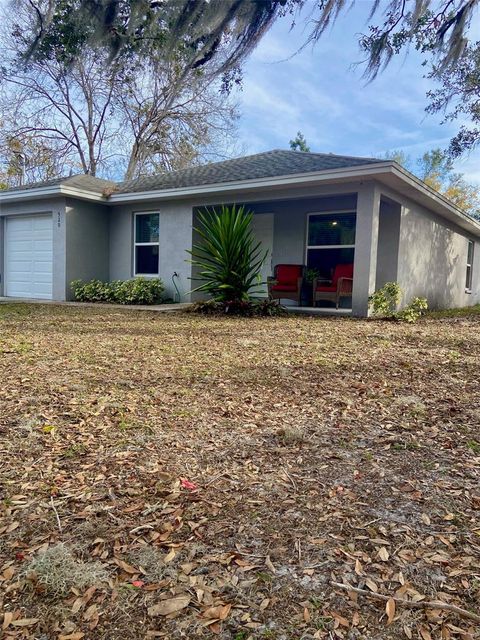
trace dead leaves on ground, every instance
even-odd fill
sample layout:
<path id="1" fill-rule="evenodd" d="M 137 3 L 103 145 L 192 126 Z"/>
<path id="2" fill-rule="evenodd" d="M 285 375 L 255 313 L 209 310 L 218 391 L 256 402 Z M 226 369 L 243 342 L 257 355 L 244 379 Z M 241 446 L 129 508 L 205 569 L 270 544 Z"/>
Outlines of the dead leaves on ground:
<path id="1" fill-rule="evenodd" d="M 453 323 L 426 321 L 414 326 L 301 318 L 244 321 L 37 307 L 28 315 L 3 317 L 0 390 L 1 478 L 4 491 L 0 523 L 0 578 L 4 637 L 23 639 L 41 637 L 57 640 L 200 637 L 256 639 L 267 637 L 338 639 L 365 637 L 468 640 L 478 632 L 468 622 L 440 609 L 406 612 L 392 598 L 417 602 L 433 598 L 474 610 L 480 610 L 480 519 L 478 433 L 480 407 L 476 382 L 480 373 L 479 321 L 474 319 Z M 61 541 L 84 567 L 103 567 L 104 578 L 80 588 L 72 584 L 66 596 L 49 596 L 45 581 L 29 569 L 32 560 Z M 390 597 L 384 604 L 353 592 L 338 592 L 330 585 L 332 579 Z M 28 350 L 13 347 L 29 343 Z"/>

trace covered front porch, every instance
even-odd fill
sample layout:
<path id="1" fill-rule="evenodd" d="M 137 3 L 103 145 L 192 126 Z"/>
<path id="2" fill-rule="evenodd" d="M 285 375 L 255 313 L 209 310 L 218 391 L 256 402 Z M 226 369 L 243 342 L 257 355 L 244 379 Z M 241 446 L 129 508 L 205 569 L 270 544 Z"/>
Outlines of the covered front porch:
<path id="1" fill-rule="evenodd" d="M 263 296 L 272 295 L 294 313 L 308 312 L 323 314 L 368 316 L 368 296 L 389 281 L 397 280 L 401 211 L 401 205 L 382 193 L 376 183 L 372 181 L 361 184 L 331 187 L 329 192 L 304 197 L 252 200 L 242 202 L 246 209 L 253 212 L 253 233 L 268 255 L 261 272 L 261 283 L 256 294 Z M 281 277 L 291 278 L 282 290 Z M 270 288 L 266 283 L 270 280 Z"/>

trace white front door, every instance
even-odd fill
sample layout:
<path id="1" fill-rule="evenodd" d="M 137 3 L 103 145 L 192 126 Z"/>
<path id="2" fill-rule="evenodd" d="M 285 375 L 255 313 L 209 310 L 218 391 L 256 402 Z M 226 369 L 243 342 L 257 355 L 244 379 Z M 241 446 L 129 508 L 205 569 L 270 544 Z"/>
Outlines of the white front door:
<path id="1" fill-rule="evenodd" d="M 11 297 L 46 299 L 52 299 L 53 251 L 53 232 L 52 215 L 43 215 L 20 216 L 6 218 L 5 247 L 5 295 Z"/>
<path id="2" fill-rule="evenodd" d="M 267 256 L 262 267 L 260 277 L 263 284 L 255 288 L 255 295 L 263 296 L 267 296 L 267 278 L 273 275 L 272 268 L 273 238 L 274 213 L 262 213 L 260 214 L 254 214 L 252 221 L 252 228 L 254 236 L 257 242 L 261 242 L 261 249 L 262 255 L 267 251 Z"/>

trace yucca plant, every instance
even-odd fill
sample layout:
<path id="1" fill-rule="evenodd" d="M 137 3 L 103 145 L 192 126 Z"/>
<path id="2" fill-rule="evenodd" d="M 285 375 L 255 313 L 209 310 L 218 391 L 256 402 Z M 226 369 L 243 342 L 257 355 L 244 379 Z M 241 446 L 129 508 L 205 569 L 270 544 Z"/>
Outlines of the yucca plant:
<path id="1" fill-rule="evenodd" d="M 200 242 L 193 245 L 190 255 L 192 264 L 199 269 L 194 279 L 202 282 L 194 291 L 207 293 L 213 300 L 229 306 L 233 309 L 250 300 L 251 296 L 257 292 L 256 288 L 261 284 L 260 271 L 268 252 L 263 252 L 260 242 L 256 242 L 250 226 L 254 215 L 243 207 L 231 206 L 222 206 L 220 210 L 208 209 L 198 214 L 199 226 L 194 228 L 200 237 Z"/>

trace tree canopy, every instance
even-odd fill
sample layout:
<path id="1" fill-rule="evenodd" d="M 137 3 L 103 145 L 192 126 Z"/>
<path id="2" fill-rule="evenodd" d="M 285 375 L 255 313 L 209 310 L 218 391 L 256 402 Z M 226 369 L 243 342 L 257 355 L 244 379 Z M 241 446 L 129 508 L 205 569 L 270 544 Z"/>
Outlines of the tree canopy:
<path id="1" fill-rule="evenodd" d="M 189 67 L 198 68 L 215 58 L 220 58 L 219 71 L 237 68 L 277 18 L 289 15 L 295 20 L 304 17 L 310 28 L 309 41 L 317 40 L 337 18 L 359 0 L 213 0 L 77 0 L 67 3 L 63 0 L 31 0 L 32 18 L 31 28 L 24 34 L 24 58 L 47 56 L 61 43 L 66 57 L 77 57 L 85 45 L 107 47 L 111 60 L 141 50 L 174 50 L 179 40 L 184 42 L 189 54 Z M 438 54 L 441 69 L 455 63 L 463 54 L 468 41 L 467 32 L 480 0 L 371 0 L 370 4 L 362 0 L 369 24 L 367 33 L 360 36 L 361 47 L 367 54 L 367 74 L 373 76 L 400 50 L 412 43 L 422 52 Z M 11 0 L 14 5 L 23 0 Z"/>
<path id="2" fill-rule="evenodd" d="M 183 40 L 167 56 L 153 48 L 142 52 L 132 49 L 119 60 L 108 63 L 110 49 L 83 43 L 79 56 L 73 54 L 66 37 L 69 18 L 68 4 L 63 0 L 56 5 L 61 15 L 52 26 L 56 33 L 40 43 L 37 54 L 21 62 L 30 22 L 31 8 L 28 2 L 19 2 L 14 18 L 6 16 L 1 36 L 3 57 L 0 75 L 0 142 L 6 152 L 9 148 L 8 140 L 14 140 L 22 148 L 28 164 L 27 179 L 34 178 L 30 169 L 34 146 L 55 151 L 58 171 L 63 174 L 80 171 L 94 175 L 101 173 L 132 179 L 140 173 L 149 173 L 181 168 L 197 163 L 206 157 L 220 158 L 227 154 L 233 141 L 237 116 L 236 107 L 222 87 L 216 72 L 210 73 L 208 64 L 197 69 L 189 67 L 190 55 Z M 10 183 L 17 179 L 10 175 Z M 79 42 L 72 36 L 72 43 Z"/>
<path id="3" fill-rule="evenodd" d="M 389 152 L 384 156 L 388 159 L 394 160 L 416 175 L 429 186 L 449 199 L 458 207 L 473 217 L 480 218 L 480 186 L 468 181 L 462 173 L 455 172 L 452 160 L 447 153 L 439 148 L 434 148 L 413 161 L 404 151 L 400 150 Z"/>
<path id="4" fill-rule="evenodd" d="M 289 141 L 290 149 L 294 151 L 310 152 L 310 148 L 307 143 L 305 136 L 303 135 L 301 131 L 298 131 L 296 137 Z"/>
<path id="5" fill-rule="evenodd" d="M 368 28 L 359 37 L 360 48 L 364 55 L 364 74 L 371 80 L 399 53 L 410 46 L 425 54 L 425 63 L 433 76 L 440 80 L 443 88 L 433 95 L 429 112 L 440 110 L 460 96 L 464 106 L 455 106 L 447 117 L 452 120 L 464 114 L 473 119 L 474 128 L 462 127 L 452 142 L 450 152 L 456 156 L 479 142 L 478 115 L 478 49 L 469 40 L 471 23 L 480 5 L 480 0 L 334 0 L 75 0 L 29 0 L 31 25 L 27 28 L 20 21 L 16 26 L 21 61 L 49 58 L 60 50 L 65 62 L 72 62 L 80 57 L 85 47 L 107 51 L 109 64 L 123 64 L 134 56 L 156 55 L 165 60 L 182 50 L 182 60 L 178 62 L 180 78 L 199 68 L 211 77 L 221 77 L 227 90 L 240 81 L 242 63 L 275 21 L 287 15 L 293 23 L 306 21 L 306 42 L 316 42 L 329 27 L 355 3 L 364 8 Z M 10 0 L 15 9 L 26 0 Z"/>

